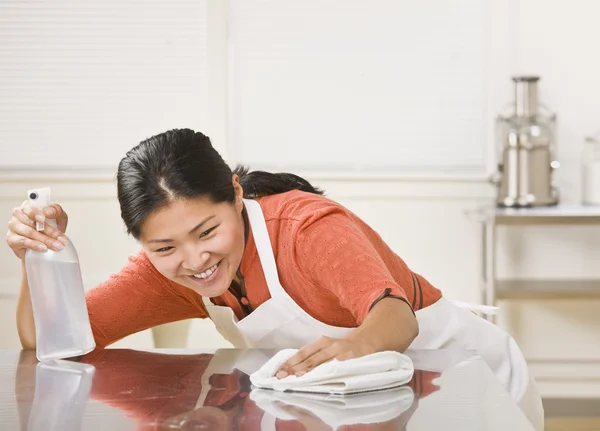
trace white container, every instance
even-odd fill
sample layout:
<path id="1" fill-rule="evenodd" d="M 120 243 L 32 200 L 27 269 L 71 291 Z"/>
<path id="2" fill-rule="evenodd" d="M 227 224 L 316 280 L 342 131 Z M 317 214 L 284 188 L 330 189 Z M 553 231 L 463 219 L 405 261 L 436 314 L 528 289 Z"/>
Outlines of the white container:
<path id="1" fill-rule="evenodd" d="M 585 146 L 582 159 L 582 203 L 585 205 L 600 205 L 600 132 L 598 135 L 586 138 Z"/>
<path id="2" fill-rule="evenodd" d="M 44 252 L 28 250 L 24 256 L 36 331 L 36 356 L 39 361 L 68 358 L 83 355 L 95 349 L 95 343 L 89 319 L 79 261 L 77 253 L 71 240 L 59 253 L 51 250 Z M 51 203 L 49 187 L 29 190 L 28 195 L 31 205 L 42 209 Z M 51 226 L 56 227 L 55 220 L 46 220 Z M 36 230 L 43 230 L 43 224 L 37 223 Z"/>

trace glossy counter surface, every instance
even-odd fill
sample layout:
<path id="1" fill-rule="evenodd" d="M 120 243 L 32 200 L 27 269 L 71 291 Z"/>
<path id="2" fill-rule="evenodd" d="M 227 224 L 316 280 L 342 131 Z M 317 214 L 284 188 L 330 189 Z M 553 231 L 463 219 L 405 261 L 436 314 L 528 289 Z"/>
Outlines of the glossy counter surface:
<path id="1" fill-rule="evenodd" d="M 137 430 L 336 430 L 507 430 L 516 431 L 533 429 L 526 415 L 501 386 L 487 365 L 478 357 L 463 351 L 407 351 L 415 366 L 414 378 L 405 386 L 388 391 L 342 397 L 285 393 L 253 389 L 247 376 L 265 363 L 275 352 L 256 350 L 219 350 L 215 352 L 192 350 L 160 350 L 146 351 L 107 349 L 90 353 L 76 361 L 60 361 L 50 364 L 37 363 L 34 352 L 0 351 L 0 430 L 107 430 L 114 431 Z"/>

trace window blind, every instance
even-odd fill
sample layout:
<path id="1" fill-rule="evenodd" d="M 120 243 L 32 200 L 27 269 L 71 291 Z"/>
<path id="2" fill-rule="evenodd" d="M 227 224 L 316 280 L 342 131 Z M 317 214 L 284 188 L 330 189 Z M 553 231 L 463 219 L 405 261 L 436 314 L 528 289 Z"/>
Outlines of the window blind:
<path id="1" fill-rule="evenodd" d="M 181 127 L 204 128 L 207 120 L 207 27 L 206 0 L 92 0 L 74 1 L 6 0 L 0 3 L 0 165 L 5 167 L 24 166 L 93 167 L 115 166 L 126 151 L 143 139 L 167 129 Z"/>

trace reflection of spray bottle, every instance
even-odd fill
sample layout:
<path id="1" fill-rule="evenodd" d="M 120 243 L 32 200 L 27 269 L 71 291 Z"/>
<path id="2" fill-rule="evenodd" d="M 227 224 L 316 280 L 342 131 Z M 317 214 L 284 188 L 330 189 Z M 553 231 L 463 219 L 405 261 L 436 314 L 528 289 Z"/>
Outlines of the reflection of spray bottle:
<path id="1" fill-rule="evenodd" d="M 75 431 L 81 429 L 84 411 L 90 394 L 95 367 L 89 364 L 61 360 L 37 363 L 36 374 L 35 392 L 27 427 L 28 431 Z"/>
<path id="2" fill-rule="evenodd" d="M 60 252 L 49 250 L 43 252 L 28 250 L 25 256 L 25 263 L 35 323 L 37 348 L 36 355 L 39 361 L 72 357 L 83 355 L 93 350 L 95 345 L 86 304 L 83 284 L 77 252 L 70 239 L 68 243 Z M 42 209 L 51 203 L 50 188 L 41 188 L 28 191 L 30 205 Z M 37 223 L 35 228 L 39 231 L 44 229 L 44 223 Z M 56 228 L 55 220 L 46 220 L 47 223 Z"/>

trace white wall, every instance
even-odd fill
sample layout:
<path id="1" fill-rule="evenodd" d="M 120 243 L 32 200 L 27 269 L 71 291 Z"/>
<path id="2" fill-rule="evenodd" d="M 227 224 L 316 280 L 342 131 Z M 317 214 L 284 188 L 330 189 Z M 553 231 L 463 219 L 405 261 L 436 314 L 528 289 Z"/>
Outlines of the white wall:
<path id="1" fill-rule="evenodd" d="M 564 199 L 576 201 L 580 198 L 580 176 L 579 166 L 584 137 L 600 129 L 600 122 L 598 118 L 600 110 L 600 84 L 597 78 L 600 71 L 600 60 L 594 56 L 590 56 L 587 47 L 591 46 L 597 39 L 590 29 L 594 28 L 595 18 L 600 11 L 600 4 L 592 0 L 556 1 L 527 0 L 519 1 L 518 30 L 519 46 L 515 53 L 517 57 L 515 70 L 539 74 L 544 78 L 541 82 L 541 96 L 546 104 L 558 111 L 559 133 L 558 148 L 559 156 L 562 166 L 558 175 Z"/>
<path id="2" fill-rule="evenodd" d="M 430 0 L 423 2 L 388 0 L 346 0 L 342 8 L 336 0 L 307 1 L 281 0 L 230 0 L 231 15 L 229 44 L 231 63 L 230 95 L 231 99 L 230 134 L 228 142 L 232 158 L 261 168 L 324 171 L 338 175 L 361 173 L 396 176 L 398 172 L 413 173 L 449 171 L 482 174 L 486 151 L 484 143 L 486 34 L 485 23 L 487 2 L 479 0 Z"/>
<path id="3" fill-rule="evenodd" d="M 486 73 L 486 140 L 488 172 L 493 165 L 493 118 L 496 111 L 512 98 L 510 76 L 515 73 L 541 74 L 540 94 L 543 101 L 558 112 L 558 157 L 562 165 L 557 176 L 563 202 L 578 202 L 580 197 L 579 158 L 584 137 L 600 128 L 597 115 L 600 107 L 600 61 L 590 49 L 596 16 L 600 13 L 600 4 L 592 0 L 580 0 L 544 2 L 537 0 L 513 0 L 505 2 L 487 0 Z M 426 276 L 450 297 L 471 301 L 480 300 L 481 248 L 479 225 L 466 217 L 466 212 L 490 202 L 494 192 L 484 176 L 449 174 L 443 170 L 377 178 L 330 174 L 327 179 L 314 173 L 310 178 L 375 226 L 412 268 Z M 597 312 L 600 300 L 566 300 L 505 301 L 499 323 L 516 337 L 527 356 L 546 396 L 600 395 L 600 319 Z M 9 216 L 10 208 L 19 202 L 28 186 L 50 183 L 71 214 L 71 234 L 80 252 L 85 275 L 90 285 L 117 271 L 136 246 L 122 233 L 111 170 L 91 178 L 83 172 L 61 180 L 57 172 L 47 172 L 36 180 L 29 180 L 30 172 L 3 173 L 0 179 L 0 213 Z M 600 278 L 600 267 L 594 264 L 600 256 L 600 231 L 597 226 L 504 228 L 500 233 L 499 275 L 503 276 Z M 14 279 L 18 276 L 18 267 L 6 247 L 0 247 L 0 291 L 4 292 L 0 305 L 1 345 L 16 347 L 13 310 Z M 236 65 L 228 63 L 227 56 L 216 50 L 208 67 L 216 84 L 210 88 L 215 100 L 232 101 L 227 92 L 226 70 Z M 224 112 L 232 108 L 222 101 L 210 122 L 222 139 L 214 140 L 219 146 L 227 136 L 226 129 L 235 130 L 235 123 L 227 122 Z M 214 30 L 225 47 L 223 8 L 214 7 Z M 189 345 L 207 345 L 202 337 L 211 327 L 193 325 Z M 208 344 L 218 345 L 222 342 L 212 332 Z M 151 343 L 147 337 L 130 343 Z M 252 108 L 260 112 L 261 105 Z"/>

